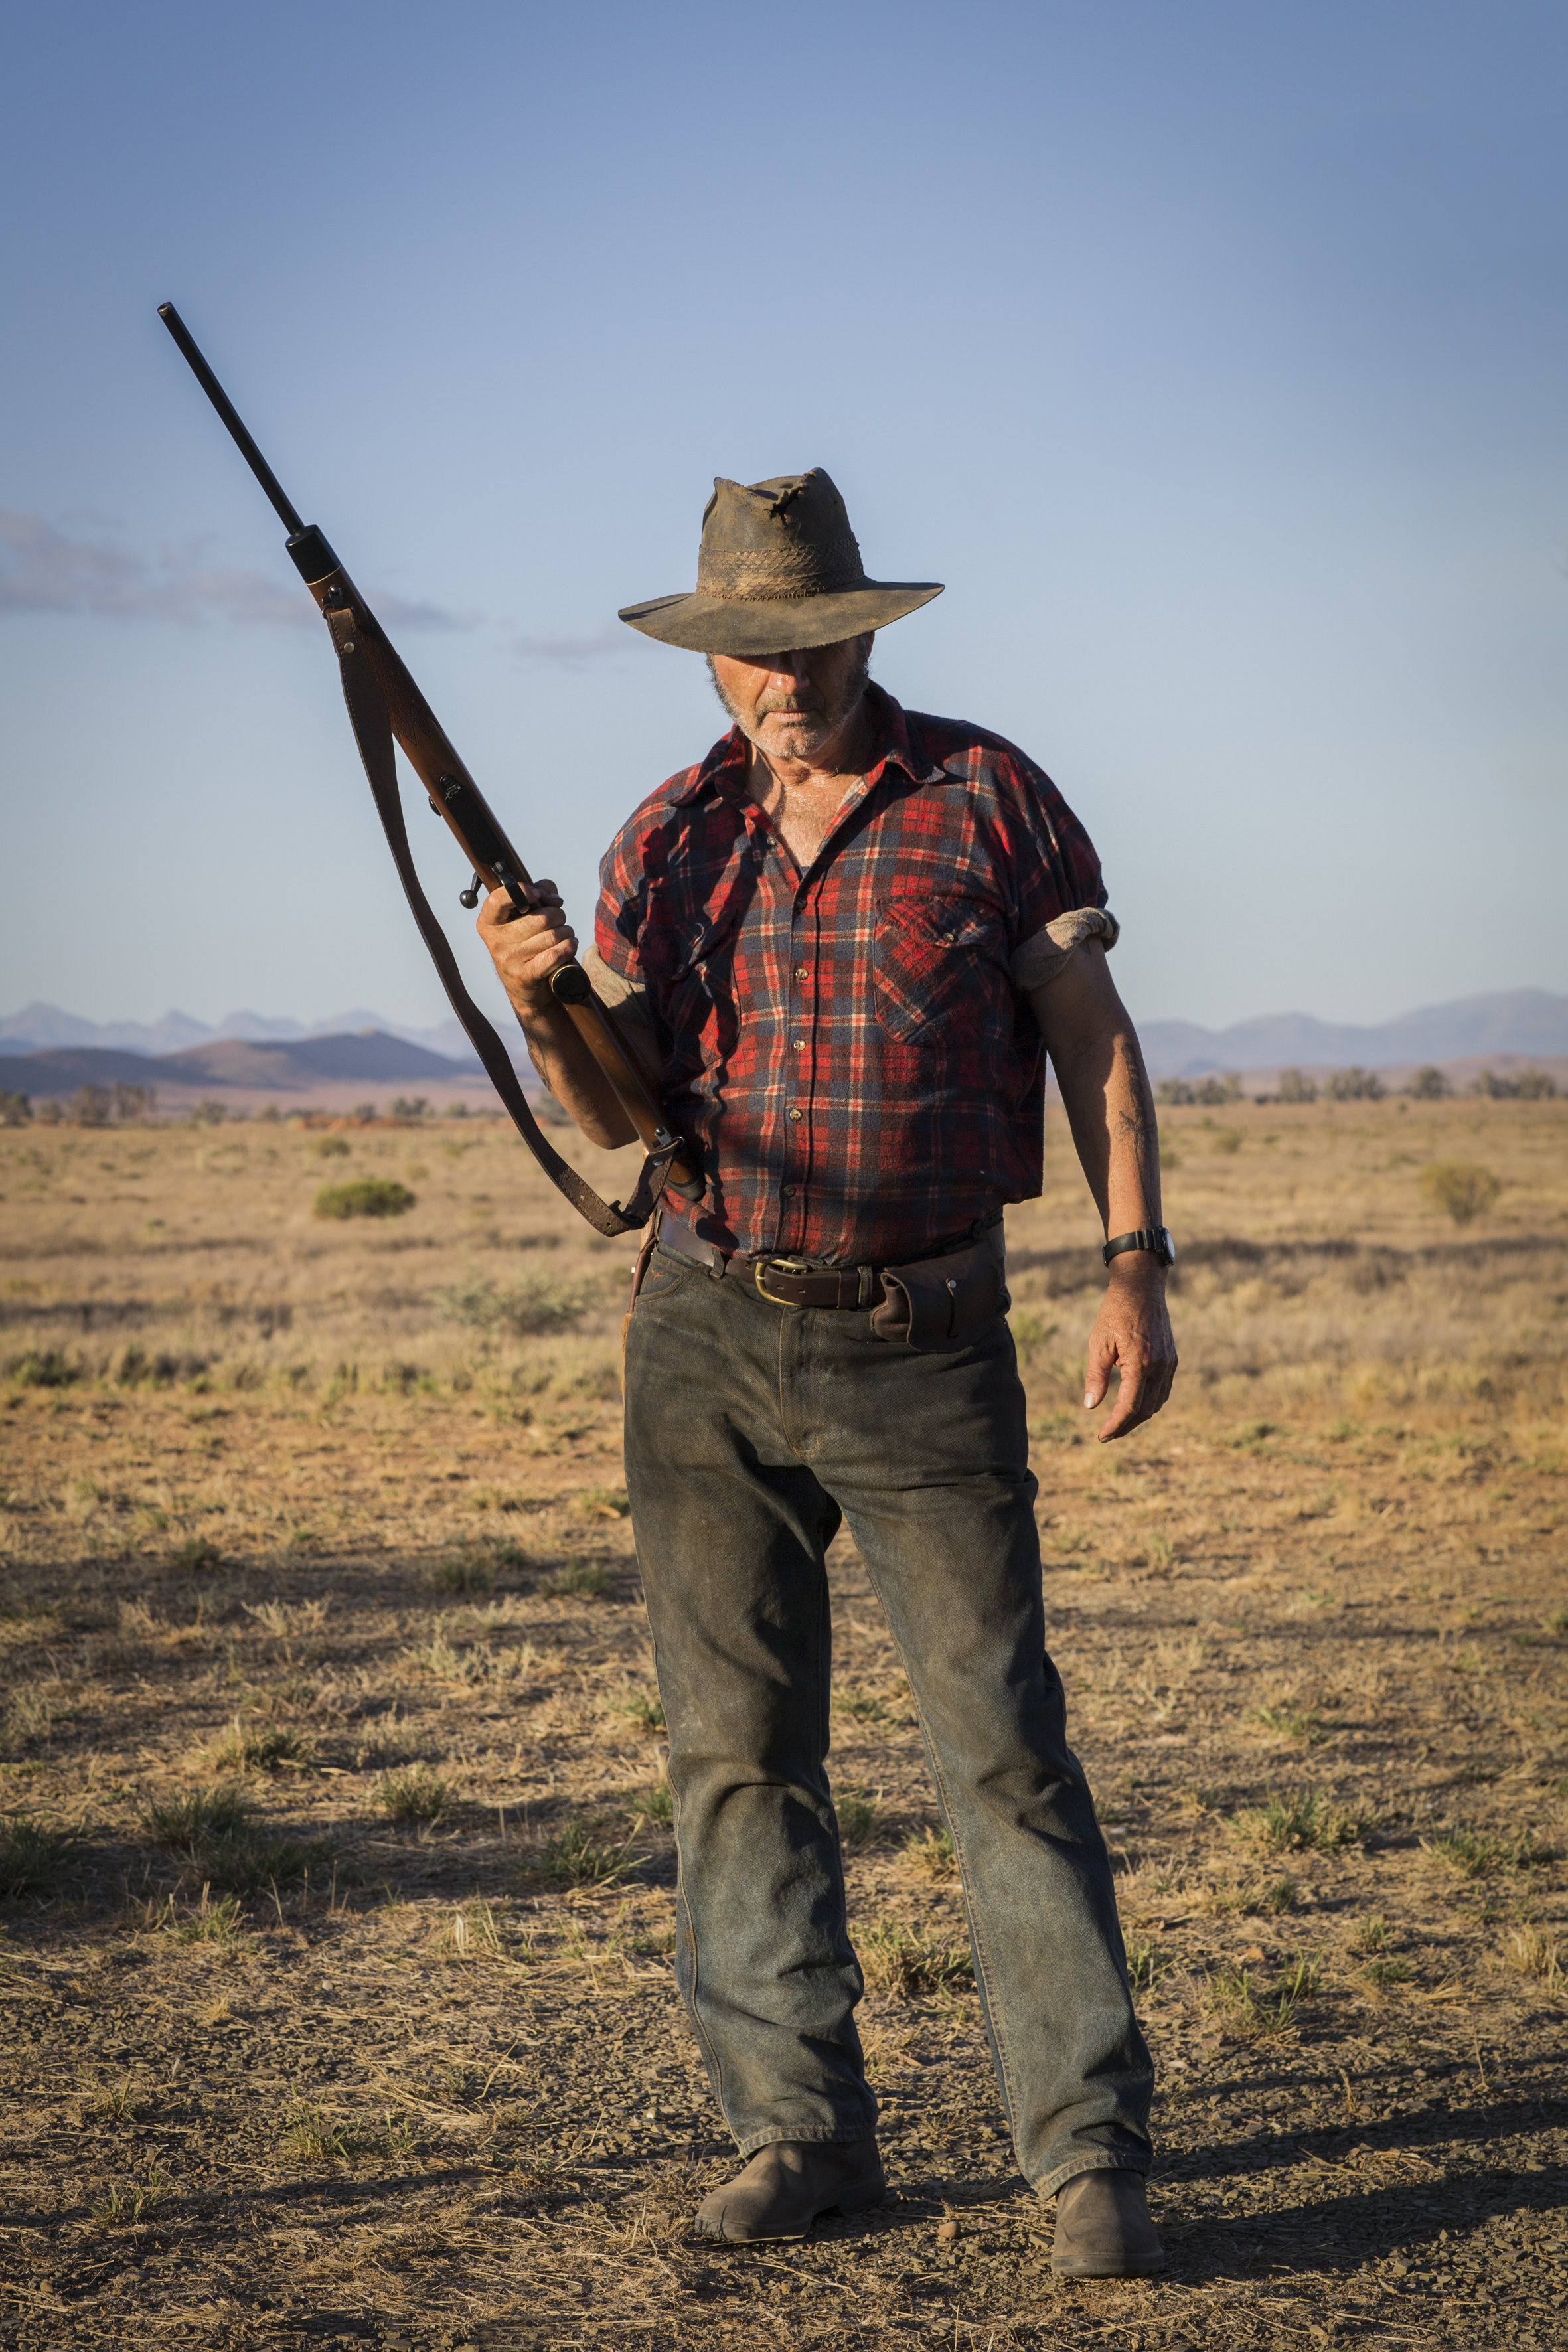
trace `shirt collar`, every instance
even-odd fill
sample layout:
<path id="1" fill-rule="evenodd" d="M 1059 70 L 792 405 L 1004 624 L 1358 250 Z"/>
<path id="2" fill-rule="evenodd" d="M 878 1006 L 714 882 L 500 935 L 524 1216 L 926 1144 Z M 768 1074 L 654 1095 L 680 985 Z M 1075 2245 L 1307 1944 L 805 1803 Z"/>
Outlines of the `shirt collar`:
<path id="1" fill-rule="evenodd" d="M 940 782 L 945 771 L 931 756 L 916 720 L 876 682 L 868 682 L 867 691 L 875 730 L 871 757 L 864 775 L 862 791 L 872 789 L 889 767 L 900 768 L 916 784 Z M 686 805 L 728 786 L 744 785 L 749 771 L 749 742 L 736 727 L 711 747 L 710 751 L 672 797 L 675 805 Z"/>

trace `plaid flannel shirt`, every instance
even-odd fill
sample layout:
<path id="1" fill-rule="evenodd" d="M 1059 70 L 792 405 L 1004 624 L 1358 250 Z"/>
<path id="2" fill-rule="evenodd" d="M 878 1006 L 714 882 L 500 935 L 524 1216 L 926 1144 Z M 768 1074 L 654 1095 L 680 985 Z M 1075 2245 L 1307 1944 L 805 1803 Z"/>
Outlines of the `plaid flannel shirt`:
<path id="1" fill-rule="evenodd" d="M 1093 845 L 1049 779 L 1005 740 L 969 725 L 911 712 L 870 687 L 879 738 L 872 763 L 847 793 L 811 866 L 803 873 L 748 790 L 749 746 L 737 729 L 643 802 L 603 860 L 595 940 L 599 959 L 627 988 L 644 992 L 664 1067 L 667 1111 L 700 1154 L 709 1187 L 694 1231 L 726 1252 L 797 1254 L 834 1263 L 907 1264 L 1003 1203 L 1040 1191 L 1046 1056 L 1037 1024 L 1009 969 L 1016 953 L 1064 913 L 1106 904 Z"/>

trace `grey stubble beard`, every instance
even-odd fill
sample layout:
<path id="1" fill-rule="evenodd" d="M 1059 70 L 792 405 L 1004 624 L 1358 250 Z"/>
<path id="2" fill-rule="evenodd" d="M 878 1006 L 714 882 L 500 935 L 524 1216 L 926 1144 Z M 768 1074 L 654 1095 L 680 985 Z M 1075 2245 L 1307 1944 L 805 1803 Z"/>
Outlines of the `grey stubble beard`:
<path id="1" fill-rule="evenodd" d="M 868 681 L 873 636 L 847 680 L 837 709 L 827 714 L 803 714 L 815 719 L 825 733 L 830 733 L 861 697 Z M 756 749 L 761 750 L 750 730 L 744 724 L 734 704 L 726 693 L 717 675 L 710 654 L 704 656 L 712 689 L 730 719 Z"/>

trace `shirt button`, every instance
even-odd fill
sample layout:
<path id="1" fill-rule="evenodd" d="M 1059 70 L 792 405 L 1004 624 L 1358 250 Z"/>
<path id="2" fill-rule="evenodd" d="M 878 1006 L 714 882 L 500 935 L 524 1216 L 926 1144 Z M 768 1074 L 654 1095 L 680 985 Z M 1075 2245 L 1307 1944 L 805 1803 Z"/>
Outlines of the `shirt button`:
<path id="1" fill-rule="evenodd" d="M 805 1040 L 797 1038 L 792 1041 L 794 1050 L 804 1050 L 805 1045 Z"/>
<path id="2" fill-rule="evenodd" d="M 785 1184 L 781 1189 L 781 1197 L 784 1199 L 791 1199 L 795 1196 L 795 1189 L 793 1185 Z"/>
<path id="3" fill-rule="evenodd" d="M 803 1118 L 803 1111 L 796 1107 L 789 1110 L 788 1117 L 791 1121 L 797 1122 Z"/>
<path id="4" fill-rule="evenodd" d="M 794 972 L 794 978 L 797 981 L 805 981 L 808 976 L 808 969 L 805 964 L 795 966 Z"/>

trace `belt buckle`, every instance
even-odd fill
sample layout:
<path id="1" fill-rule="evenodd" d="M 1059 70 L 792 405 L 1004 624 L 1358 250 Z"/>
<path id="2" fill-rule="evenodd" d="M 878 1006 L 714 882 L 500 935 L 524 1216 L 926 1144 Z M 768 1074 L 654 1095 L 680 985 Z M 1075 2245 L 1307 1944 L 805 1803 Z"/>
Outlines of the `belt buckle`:
<path id="1" fill-rule="evenodd" d="M 775 1269 L 788 1276 L 807 1276 L 820 1270 L 813 1266 L 809 1261 L 798 1256 L 785 1255 L 770 1257 L 757 1261 L 753 1270 L 756 1288 L 761 1296 L 771 1303 L 784 1306 L 795 1305 L 795 1301 L 775 1297 L 766 1286 L 766 1276 Z"/>

